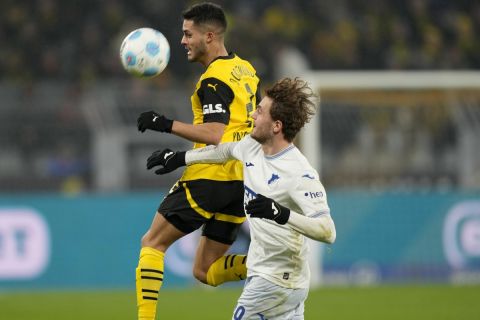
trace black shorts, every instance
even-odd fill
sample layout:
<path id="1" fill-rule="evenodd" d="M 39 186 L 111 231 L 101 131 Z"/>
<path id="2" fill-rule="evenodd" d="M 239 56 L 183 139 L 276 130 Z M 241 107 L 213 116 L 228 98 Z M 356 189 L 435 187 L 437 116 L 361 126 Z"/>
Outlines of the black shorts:
<path id="1" fill-rule="evenodd" d="M 232 244 L 235 240 L 241 225 L 245 220 L 245 216 L 243 202 L 244 192 L 243 181 L 217 181 L 201 179 L 189 181 L 178 181 L 172 188 L 159 206 L 158 211 L 161 214 L 173 225 L 181 231 L 188 234 L 199 228 L 203 225 L 203 229 L 202 234 L 208 238 L 226 244 Z"/>

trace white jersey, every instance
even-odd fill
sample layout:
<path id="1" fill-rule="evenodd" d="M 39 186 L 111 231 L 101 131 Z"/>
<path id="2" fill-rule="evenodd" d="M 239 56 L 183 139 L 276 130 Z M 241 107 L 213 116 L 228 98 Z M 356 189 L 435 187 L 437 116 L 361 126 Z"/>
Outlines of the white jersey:
<path id="1" fill-rule="evenodd" d="M 251 137 L 247 136 L 233 146 L 232 155 L 243 162 L 244 182 L 244 205 L 261 194 L 274 200 L 293 211 L 311 217 L 315 217 L 325 214 L 330 214 L 324 187 L 319 180 L 318 173 L 311 166 L 306 158 L 293 144 L 277 154 L 270 156 L 265 155 L 260 144 Z M 287 224 L 281 225 L 271 220 L 255 218 L 251 218 L 247 215 L 251 232 L 251 241 L 248 254 L 247 263 L 248 276 L 258 275 L 280 286 L 288 288 L 309 288 L 310 273 L 307 261 L 308 257 L 308 249 L 306 237 L 293 229 Z"/>
<path id="2" fill-rule="evenodd" d="M 261 194 L 274 200 L 298 214 L 314 219 L 326 214 L 331 221 L 325 189 L 319 180 L 318 174 L 299 150 L 292 144 L 279 153 L 271 156 L 265 155 L 260 144 L 248 135 L 240 141 L 222 144 L 188 151 L 186 155 L 186 164 L 201 163 L 223 162 L 229 159 L 235 158 L 242 161 L 243 165 L 244 185 L 244 205 Z M 310 273 L 307 261 L 308 251 L 306 237 L 294 229 L 291 223 L 281 225 L 272 220 L 256 218 L 250 218 L 247 213 L 247 218 L 249 222 L 251 239 L 247 261 L 247 276 L 259 276 L 279 286 L 287 288 L 309 288 Z M 334 229 L 333 225 L 328 224 L 328 228 Z"/>

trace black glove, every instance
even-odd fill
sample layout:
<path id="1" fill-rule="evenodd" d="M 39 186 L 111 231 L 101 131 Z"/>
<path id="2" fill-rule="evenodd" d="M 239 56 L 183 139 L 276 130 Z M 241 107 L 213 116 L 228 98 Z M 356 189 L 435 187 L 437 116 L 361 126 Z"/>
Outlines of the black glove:
<path id="1" fill-rule="evenodd" d="M 246 211 L 251 217 L 268 219 L 276 221 L 279 224 L 286 224 L 289 218 L 291 210 L 279 204 L 275 201 L 260 194 L 258 194 L 256 199 L 251 200 L 246 207 Z"/>
<path id="2" fill-rule="evenodd" d="M 147 129 L 163 132 L 171 133 L 173 124 L 173 120 L 168 119 L 164 115 L 160 115 L 154 111 L 150 111 L 141 113 L 137 120 L 137 126 L 139 131 L 143 132 Z"/>
<path id="3" fill-rule="evenodd" d="M 186 165 L 185 158 L 186 151 L 180 152 L 175 152 L 169 149 L 163 149 L 165 150 L 160 150 L 153 152 L 151 156 L 147 160 L 147 168 L 148 170 L 154 167 L 159 165 L 164 166 L 154 172 L 157 174 L 165 174 L 175 170 L 179 167 Z"/>

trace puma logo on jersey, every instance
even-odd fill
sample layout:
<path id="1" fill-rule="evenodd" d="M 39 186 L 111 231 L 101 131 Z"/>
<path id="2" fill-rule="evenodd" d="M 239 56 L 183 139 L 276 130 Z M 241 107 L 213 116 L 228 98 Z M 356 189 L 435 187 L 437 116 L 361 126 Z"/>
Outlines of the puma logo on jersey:
<path id="1" fill-rule="evenodd" d="M 167 152 L 166 154 L 165 152 L 164 159 L 166 159 L 171 155 L 175 153 L 173 152 Z"/>
<path id="2" fill-rule="evenodd" d="M 250 162 L 246 162 L 245 165 L 246 167 L 250 167 L 254 166 L 254 164 Z"/>
<path id="3" fill-rule="evenodd" d="M 271 177 L 267 182 L 268 186 L 269 185 L 280 178 L 277 174 L 273 173 Z"/>
<path id="4" fill-rule="evenodd" d="M 219 83 L 215 84 L 211 84 L 209 83 L 208 82 L 207 87 L 209 87 L 213 88 L 214 91 L 216 91 L 216 87 L 218 84 Z"/>
<path id="5" fill-rule="evenodd" d="M 203 113 L 204 115 L 208 114 L 217 113 L 224 113 L 226 112 L 222 106 L 222 104 L 214 104 L 216 105 L 210 104 L 206 104 L 204 105 L 203 106 Z"/>
<path id="6" fill-rule="evenodd" d="M 305 174 L 301 177 L 303 177 L 314 180 L 315 178 L 315 177 L 308 174 Z"/>
<path id="7" fill-rule="evenodd" d="M 159 119 L 159 116 L 155 115 L 152 121 L 153 122 L 155 122 L 158 117 Z"/>

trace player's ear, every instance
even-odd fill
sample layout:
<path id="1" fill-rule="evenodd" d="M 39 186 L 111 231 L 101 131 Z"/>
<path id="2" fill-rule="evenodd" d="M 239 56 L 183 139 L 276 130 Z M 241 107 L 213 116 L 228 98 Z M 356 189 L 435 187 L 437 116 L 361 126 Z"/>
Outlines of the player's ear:
<path id="1" fill-rule="evenodd" d="M 211 31 L 207 31 L 209 32 L 206 32 L 206 42 L 208 43 L 212 43 L 210 42 L 214 41 L 215 37 L 215 33 Z"/>
<path id="2" fill-rule="evenodd" d="M 279 120 L 275 120 L 273 124 L 273 131 L 276 135 L 277 134 L 281 132 L 283 127 L 283 123 Z"/>

